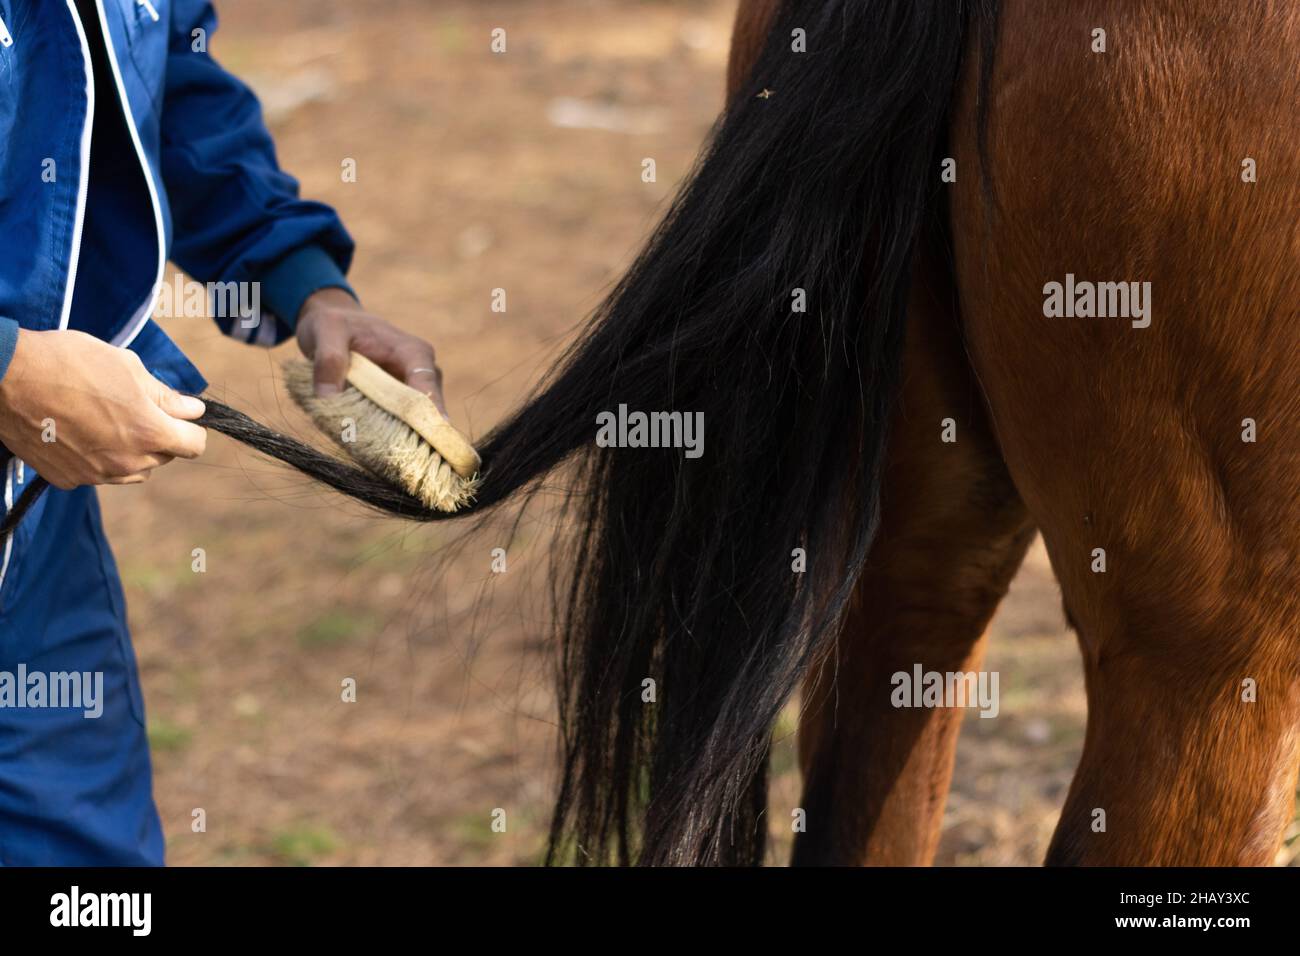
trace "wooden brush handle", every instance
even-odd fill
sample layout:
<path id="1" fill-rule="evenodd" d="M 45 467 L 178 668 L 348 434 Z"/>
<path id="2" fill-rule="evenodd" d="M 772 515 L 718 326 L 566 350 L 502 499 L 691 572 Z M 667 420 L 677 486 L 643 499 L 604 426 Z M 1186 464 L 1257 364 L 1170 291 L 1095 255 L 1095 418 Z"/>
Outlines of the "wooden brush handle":
<path id="1" fill-rule="evenodd" d="M 372 402 L 404 422 L 433 447 L 457 474 L 465 478 L 474 477 L 481 464 L 480 457 L 468 441 L 441 413 L 432 399 L 395 378 L 363 355 L 352 351 L 347 380 Z"/>

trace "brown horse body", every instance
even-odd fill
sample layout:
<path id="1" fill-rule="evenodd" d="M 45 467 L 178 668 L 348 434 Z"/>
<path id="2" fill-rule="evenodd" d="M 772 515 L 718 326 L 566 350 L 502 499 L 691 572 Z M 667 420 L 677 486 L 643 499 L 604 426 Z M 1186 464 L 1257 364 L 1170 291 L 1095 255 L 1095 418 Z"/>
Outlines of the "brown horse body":
<path id="1" fill-rule="evenodd" d="M 1066 5 L 1004 0 L 985 131 L 987 168 L 977 147 L 978 50 L 971 49 L 952 115 L 951 139 L 958 180 L 949 187 L 955 268 L 922 249 L 911 298 L 903 392 L 892 425 L 881 527 L 836 652 L 807 681 L 800 743 L 807 831 L 796 840 L 796 863 L 926 864 L 935 854 L 962 710 L 892 707 L 890 675 L 919 663 L 932 672 L 971 671 L 979 666 L 985 629 L 1036 531 L 1041 531 L 1081 646 L 1089 700 L 1084 753 L 1047 858 L 1052 864 L 1268 864 L 1292 811 L 1300 751 L 1300 264 L 1297 212 L 1300 208 L 1300 3 L 1205 0 L 1094 0 Z M 1045 284 L 1081 281 L 1150 282 L 1147 318 L 1046 316 Z M 758 0 L 740 6 L 728 81 L 733 92 L 748 73 L 777 3 Z M 940 441 L 943 419 L 956 421 L 957 441 Z M 1098 27 L 1106 32 L 1106 52 L 1093 52 Z"/>

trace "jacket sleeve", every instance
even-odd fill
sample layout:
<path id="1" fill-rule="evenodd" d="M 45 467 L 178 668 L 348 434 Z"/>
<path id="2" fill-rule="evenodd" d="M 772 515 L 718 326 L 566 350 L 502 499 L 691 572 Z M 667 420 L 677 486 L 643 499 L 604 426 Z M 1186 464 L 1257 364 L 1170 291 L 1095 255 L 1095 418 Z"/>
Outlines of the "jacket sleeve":
<path id="1" fill-rule="evenodd" d="M 15 320 L 0 316 L 0 379 L 4 376 L 12 359 L 17 344 L 19 329 L 18 324 Z"/>
<path id="2" fill-rule="evenodd" d="M 298 181 L 281 170 L 256 97 L 246 85 L 223 69 L 206 51 L 217 25 L 215 10 L 207 0 L 173 0 L 162 119 L 162 173 L 174 221 L 171 258 L 199 282 L 258 282 L 263 318 L 257 323 L 237 322 L 230 318 L 216 320 L 226 334 L 258 344 L 274 345 L 291 335 L 302 303 L 313 291 L 332 286 L 352 291 L 343 277 L 352 259 L 354 244 L 333 208 L 299 198 Z"/>

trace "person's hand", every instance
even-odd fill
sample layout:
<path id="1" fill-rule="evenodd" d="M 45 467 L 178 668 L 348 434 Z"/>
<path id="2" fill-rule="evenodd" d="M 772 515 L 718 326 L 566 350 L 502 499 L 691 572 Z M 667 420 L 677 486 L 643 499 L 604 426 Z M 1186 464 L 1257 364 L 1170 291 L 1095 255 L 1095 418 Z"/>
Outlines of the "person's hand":
<path id="1" fill-rule="evenodd" d="M 350 361 L 349 350 L 365 356 L 408 385 L 429 396 L 445 414 L 442 392 L 442 374 L 436 363 L 434 349 L 428 342 L 401 330 L 365 311 L 355 299 L 343 289 L 329 288 L 316 292 L 306 300 L 299 315 L 296 330 L 297 341 L 304 355 L 313 360 L 316 394 L 322 397 L 336 393 L 343 388 Z"/>
<path id="2" fill-rule="evenodd" d="M 0 440 L 10 451 L 57 488 L 68 489 L 87 484 L 132 484 L 146 481 L 151 470 L 177 457 L 193 459 L 205 450 L 206 430 L 190 421 L 204 414 L 203 401 L 174 391 L 150 374 L 135 353 L 111 345 L 78 331 L 20 331 L 16 351 L 0 383 Z"/>

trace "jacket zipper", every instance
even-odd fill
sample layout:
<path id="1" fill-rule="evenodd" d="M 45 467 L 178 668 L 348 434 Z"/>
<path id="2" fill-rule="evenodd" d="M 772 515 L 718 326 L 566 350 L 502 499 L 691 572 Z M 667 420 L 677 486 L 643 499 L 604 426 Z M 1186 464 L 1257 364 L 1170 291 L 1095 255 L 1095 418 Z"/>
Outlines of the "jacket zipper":
<path id="1" fill-rule="evenodd" d="M 95 105 L 95 81 L 89 45 L 83 25 L 72 0 L 65 0 L 77 31 L 83 57 L 86 80 L 87 107 L 80 147 L 80 173 L 68 274 L 59 325 L 59 329 L 66 329 L 68 325 L 80 254 L 89 179 L 89 169 Z"/>
<path id="2" fill-rule="evenodd" d="M 5 476 L 4 499 L 6 513 L 13 508 L 14 494 L 14 475 L 16 458 L 11 458 L 5 468 Z M 2 559 L 0 559 L 0 589 L 2 589 L 9 565 L 14 540 L 18 530 L 14 530 L 5 540 Z M 0 610 L 4 609 L 0 605 Z"/>
<path id="3" fill-rule="evenodd" d="M 165 247 L 166 239 L 158 190 L 134 120 L 105 13 L 104 0 L 94 0 L 111 71 L 126 124 L 148 191 L 154 219 L 158 253 L 154 282 L 151 286 L 148 297 L 133 320 L 111 340 L 111 344 L 125 348 L 136 338 L 151 316 L 165 269 L 166 261 Z M 151 3 L 144 3 L 154 19 L 158 20 L 158 13 Z"/>
<path id="4" fill-rule="evenodd" d="M 137 0 L 137 6 L 143 7 L 155 23 L 159 21 L 160 17 L 153 3 L 148 0 Z"/>
<path id="5" fill-rule="evenodd" d="M 165 248 L 166 240 L 158 191 L 133 117 L 105 15 L 103 0 L 95 0 L 100 28 L 128 132 L 147 187 L 153 214 L 158 251 L 155 279 L 148 297 L 125 327 L 109 341 L 113 346 L 126 347 L 135 339 L 151 315 L 158 288 L 165 270 Z M 88 179 L 94 100 L 94 81 L 89 49 L 84 26 L 72 0 L 65 0 L 76 27 L 86 65 L 88 109 L 82 144 L 82 177 L 79 191 L 73 249 L 60 324 L 60 329 L 66 329 L 70 318 L 85 207 L 85 195 Z"/>
<path id="6" fill-rule="evenodd" d="M 8 48 L 14 45 L 14 40 L 12 35 L 6 25 L 2 16 L 0 16 L 0 47 Z"/>

